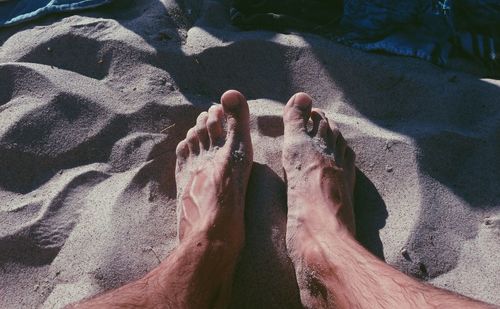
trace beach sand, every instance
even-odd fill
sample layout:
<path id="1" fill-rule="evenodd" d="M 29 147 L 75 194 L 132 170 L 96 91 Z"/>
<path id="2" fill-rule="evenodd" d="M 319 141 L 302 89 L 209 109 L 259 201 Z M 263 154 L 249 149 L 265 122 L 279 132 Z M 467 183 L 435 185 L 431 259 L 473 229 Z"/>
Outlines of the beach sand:
<path id="1" fill-rule="evenodd" d="M 216 103 L 226 89 L 236 89 L 248 96 L 255 162 L 248 190 L 246 216 L 247 239 L 235 276 L 232 308 L 299 308 L 299 297 L 293 270 L 285 249 L 286 195 L 281 159 L 283 137 L 282 110 L 289 97 L 300 90 L 312 95 L 316 107 L 323 108 L 339 127 L 357 155 L 358 176 L 355 199 L 359 240 L 369 249 L 397 269 L 435 285 L 500 306 L 500 82 L 467 73 L 437 67 L 422 60 L 361 52 L 312 34 L 296 33 L 284 34 L 262 31 L 242 32 L 230 25 L 227 6 L 218 1 L 152 1 L 120 2 L 109 8 L 40 19 L 28 24 L 0 31 L 0 308 L 56 308 L 102 292 L 143 276 L 169 254 L 176 245 L 176 192 L 174 178 L 175 148 L 200 113 Z"/>

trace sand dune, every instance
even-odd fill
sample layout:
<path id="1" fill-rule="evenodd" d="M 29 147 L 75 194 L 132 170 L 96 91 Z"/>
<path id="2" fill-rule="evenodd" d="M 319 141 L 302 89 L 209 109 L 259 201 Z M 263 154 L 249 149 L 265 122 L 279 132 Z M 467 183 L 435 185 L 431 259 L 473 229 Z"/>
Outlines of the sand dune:
<path id="1" fill-rule="evenodd" d="M 174 178 L 175 148 L 201 111 L 208 109 L 226 89 L 238 89 L 249 98 L 255 158 L 247 200 L 247 243 L 237 270 L 232 308 L 299 308 L 299 296 L 285 248 L 286 196 L 280 159 L 283 130 L 281 114 L 285 101 L 296 91 L 306 91 L 336 121 L 357 154 L 358 177 L 356 199 L 358 235 L 366 247 L 398 269 L 436 285 L 500 305 L 500 160 L 500 82 L 453 70 L 444 69 L 416 59 L 369 54 L 342 46 L 312 34 L 279 34 L 263 31 L 241 32 L 229 24 L 226 7 L 217 1 L 166 1 L 150 0 L 69 16 L 50 17 L 22 26 L 0 30 L 0 275 L 0 308 L 57 308 L 140 277 L 154 267 L 174 248 L 176 241 L 176 196 Z"/>

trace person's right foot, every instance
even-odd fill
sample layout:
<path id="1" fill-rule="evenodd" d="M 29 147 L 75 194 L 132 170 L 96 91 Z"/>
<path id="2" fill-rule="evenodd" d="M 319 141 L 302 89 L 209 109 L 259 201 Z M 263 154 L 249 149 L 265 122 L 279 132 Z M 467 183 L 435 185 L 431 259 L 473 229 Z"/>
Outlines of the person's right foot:
<path id="1" fill-rule="evenodd" d="M 347 144 L 336 126 L 329 122 L 322 110 L 312 108 L 312 100 L 306 93 L 298 93 L 291 98 L 285 108 L 283 117 L 285 130 L 284 135 L 283 163 L 287 182 L 288 213 L 287 230 L 287 248 L 291 259 L 294 265 L 301 294 L 301 298 L 304 305 L 310 304 L 314 293 L 321 293 L 321 288 L 314 276 L 318 261 L 318 257 L 324 254 L 328 249 L 325 245 L 330 241 L 332 235 L 345 235 L 354 236 L 355 230 L 353 208 L 353 194 L 355 179 L 354 152 Z M 308 131 L 308 123 L 311 119 L 313 127 Z"/>

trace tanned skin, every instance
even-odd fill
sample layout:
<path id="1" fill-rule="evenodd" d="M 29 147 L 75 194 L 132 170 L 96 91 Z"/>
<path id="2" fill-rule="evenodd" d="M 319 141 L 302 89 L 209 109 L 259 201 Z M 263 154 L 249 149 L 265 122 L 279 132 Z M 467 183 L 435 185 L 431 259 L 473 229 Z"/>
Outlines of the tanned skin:
<path id="1" fill-rule="evenodd" d="M 355 180 L 354 154 L 335 125 L 328 121 L 323 111 L 312 108 L 312 100 L 306 93 L 298 93 L 289 100 L 284 110 L 284 137 L 283 164 L 287 179 L 288 203 L 287 248 L 295 268 L 302 304 L 307 308 L 494 308 L 489 305 L 422 283 L 396 270 L 371 254 L 356 241 L 353 208 L 353 192 Z M 169 257 L 142 279 L 73 306 L 79 308 L 225 308 L 229 304 L 234 269 L 244 242 L 244 203 L 247 185 L 252 163 L 252 147 L 250 138 L 248 106 L 244 97 L 238 91 L 230 90 L 222 96 L 221 103 L 198 117 L 196 126 L 188 131 L 186 138 L 177 147 L 176 181 L 178 186 L 179 214 L 179 245 Z M 312 122 L 312 131 L 307 130 L 308 121 Z M 227 135 L 223 129 L 224 121 L 227 125 Z"/>
<path id="2" fill-rule="evenodd" d="M 77 308 L 137 308 L 225 308 L 229 304 L 234 269 L 244 242 L 244 204 L 247 185 L 253 160 L 252 146 L 250 137 L 248 105 L 244 97 L 237 91 L 228 91 L 221 97 L 221 104 L 213 106 L 198 117 L 196 126 L 189 130 L 185 139 L 178 144 L 177 151 L 176 179 L 178 194 L 179 233 L 180 244 L 168 258 L 143 278 L 139 280 L 85 302 L 73 305 Z M 222 129 L 225 122 L 226 130 Z"/>
<path id="3" fill-rule="evenodd" d="M 283 164 L 287 179 L 288 212 L 287 233 L 287 248 L 295 268 L 302 304 L 307 308 L 492 308 L 492 306 L 422 283 L 396 270 L 373 255 L 358 243 L 355 238 L 355 225 L 353 209 L 353 192 L 355 180 L 355 155 L 342 136 L 336 125 L 328 120 L 322 110 L 312 108 L 312 100 L 306 93 L 299 93 L 290 99 L 285 108 L 284 115 L 285 134 L 284 139 Z M 308 132 L 306 124 L 312 121 L 312 130 Z"/>

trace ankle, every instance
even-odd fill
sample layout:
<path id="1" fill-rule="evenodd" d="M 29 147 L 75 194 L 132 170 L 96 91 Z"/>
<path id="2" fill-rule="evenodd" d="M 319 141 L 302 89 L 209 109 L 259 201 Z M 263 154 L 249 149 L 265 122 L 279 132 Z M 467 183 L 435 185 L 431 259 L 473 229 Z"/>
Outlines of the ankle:
<path id="1" fill-rule="evenodd" d="M 322 234 L 342 237 L 346 236 L 355 237 L 355 231 L 354 218 L 352 214 L 349 214 L 350 206 L 338 205 L 332 202 L 316 201 L 311 201 L 296 199 L 288 203 L 289 205 L 293 203 L 294 207 L 289 207 L 289 218 L 292 218 L 296 222 L 298 231 L 308 231 L 313 236 L 319 236 Z"/>
<path id="2" fill-rule="evenodd" d="M 219 233 L 215 233 L 209 230 L 204 230 L 195 232 L 189 235 L 181 241 L 181 246 L 190 247 L 198 251 L 203 251 L 212 253 L 229 260 L 237 258 L 241 251 L 244 245 L 244 237 L 232 235 L 231 234 L 224 236 Z"/>
<path id="3" fill-rule="evenodd" d="M 347 226 L 338 220 L 336 219 L 330 219 L 328 223 L 324 223 L 316 226 L 320 226 L 320 228 L 315 228 L 305 220 L 301 223 L 302 227 L 297 230 L 296 241 L 298 252 L 297 252 L 303 259 L 306 264 L 320 264 L 327 263 L 328 260 L 335 259 L 335 254 L 343 247 L 349 244 L 356 242 L 355 237 Z"/>

